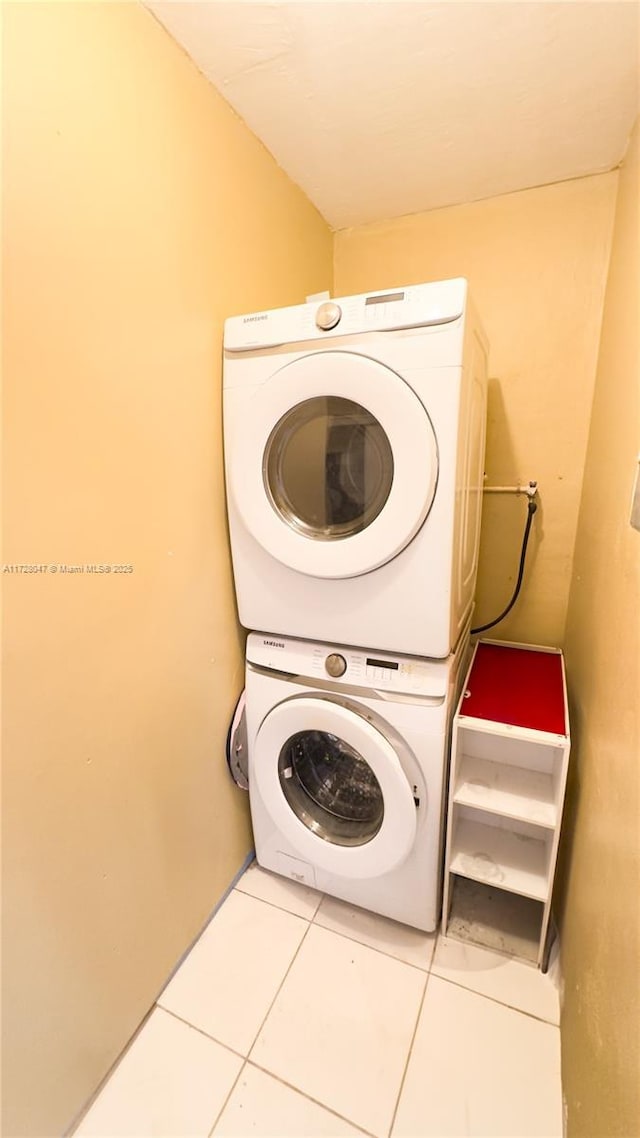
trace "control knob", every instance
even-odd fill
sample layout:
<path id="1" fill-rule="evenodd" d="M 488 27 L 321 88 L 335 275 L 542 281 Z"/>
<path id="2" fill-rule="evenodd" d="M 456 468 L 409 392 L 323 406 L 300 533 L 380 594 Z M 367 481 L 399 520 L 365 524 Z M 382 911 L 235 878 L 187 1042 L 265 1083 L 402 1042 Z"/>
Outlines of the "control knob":
<path id="1" fill-rule="evenodd" d="M 345 658 L 339 654 L 332 653 L 325 659 L 325 669 L 330 676 L 337 678 L 341 676 L 345 673 L 347 666 Z"/>
<path id="2" fill-rule="evenodd" d="M 319 329 L 324 330 L 329 330 L 335 327 L 339 322 L 342 315 L 342 311 L 339 305 L 333 302 L 324 302 L 318 309 L 316 315 L 316 324 Z"/>

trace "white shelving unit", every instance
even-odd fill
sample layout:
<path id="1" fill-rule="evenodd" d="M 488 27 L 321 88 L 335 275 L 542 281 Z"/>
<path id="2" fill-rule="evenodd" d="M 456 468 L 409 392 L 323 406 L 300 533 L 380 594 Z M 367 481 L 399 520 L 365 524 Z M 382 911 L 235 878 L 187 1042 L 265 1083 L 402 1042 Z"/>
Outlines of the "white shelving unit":
<path id="1" fill-rule="evenodd" d="M 522 957 L 542 968 L 546 967 L 551 901 L 567 775 L 570 746 L 565 674 L 562 655 L 558 650 L 482 640 L 476 645 L 454 721 L 448 809 L 442 929 L 449 935 Z"/>

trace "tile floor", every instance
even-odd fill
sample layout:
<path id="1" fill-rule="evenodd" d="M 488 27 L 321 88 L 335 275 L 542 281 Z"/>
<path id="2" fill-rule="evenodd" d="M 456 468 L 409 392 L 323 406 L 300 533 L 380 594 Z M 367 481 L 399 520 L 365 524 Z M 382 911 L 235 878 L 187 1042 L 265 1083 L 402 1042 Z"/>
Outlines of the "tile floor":
<path id="1" fill-rule="evenodd" d="M 247 869 L 165 989 L 156 1006 L 76 1130 L 75 1135 L 108 1138 L 209 1138 L 354 1138 L 359 1135 L 399 1138 L 562 1138 L 558 996 L 552 980 L 531 967 L 487 951 L 407 928 L 263 871 L 254 863 Z"/>

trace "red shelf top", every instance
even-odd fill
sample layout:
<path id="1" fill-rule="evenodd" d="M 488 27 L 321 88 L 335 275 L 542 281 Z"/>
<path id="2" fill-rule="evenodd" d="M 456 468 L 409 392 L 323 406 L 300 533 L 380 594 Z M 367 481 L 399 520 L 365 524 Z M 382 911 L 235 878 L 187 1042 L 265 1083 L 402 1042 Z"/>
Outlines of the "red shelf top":
<path id="1" fill-rule="evenodd" d="M 562 655 L 557 653 L 479 642 L 471 672 L 467 682 L 468 697 L 464 700 L 461 709 L 463 715 L 561 735 L 567 735 L 565 712 Z"/>

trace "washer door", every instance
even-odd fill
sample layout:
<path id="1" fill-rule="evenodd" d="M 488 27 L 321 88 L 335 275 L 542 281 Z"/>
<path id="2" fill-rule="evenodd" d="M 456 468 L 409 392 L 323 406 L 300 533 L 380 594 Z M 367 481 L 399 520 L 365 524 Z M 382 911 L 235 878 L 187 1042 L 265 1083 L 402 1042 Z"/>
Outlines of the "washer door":
<path id="1" fill-rule="evenodd" d="M 357 712 L 324 698 L 292 698 L 276 706 L 265 718 L 257 734 L 251 757 L 250 787 L 255 782 L 263 806 L 279 833 L 305 860 L 328 872 L 352 878 L 366 878 L 386 873 L 402 862 L 414 845 L 417 822 L 413 792 L 393 747 L 382 732 Z"/>
<path id="2" fill-rule="evenodd" d="M 246 527 L 267 552 L 289 567 L 317 578 L 345 578 L 369 572 L 393 558 L 409 543 L 424 522 L 434 499 L 438 468 L 437 444 L 429 416 L 415 393 L 395 371 L 366 357 L 339 351 L 318 352 L 284 366 L 259 388 L 249 405 L 248 419 L 233 439 L 231 492 Z"/>

